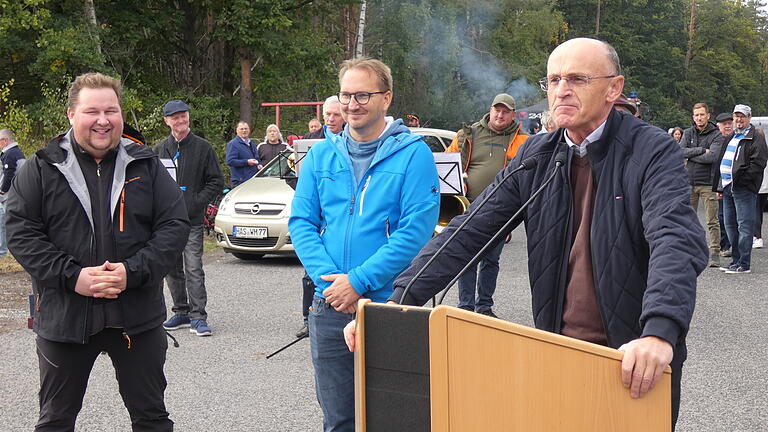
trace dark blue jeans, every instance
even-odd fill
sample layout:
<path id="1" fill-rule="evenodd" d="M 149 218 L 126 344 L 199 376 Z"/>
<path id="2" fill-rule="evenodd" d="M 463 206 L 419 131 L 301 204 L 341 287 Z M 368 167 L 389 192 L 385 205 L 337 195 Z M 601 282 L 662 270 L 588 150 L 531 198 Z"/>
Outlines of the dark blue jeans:
<path id="1" fill-rule="evenodd" d="M 502 240 L 494 247 L 488 250 L 487 254 L 481 259 L 478 265 L 468 270 L 459 280 L 459 307 L 468 308 L 470 307 L 477 311 L 491 310 L 493 303 L 493 294 L 495 293 L 497 277 L 499 272 L 499 259 L 505 242 Z M 476 286 L 477 288 L 477 301 L 475 298 Z"/>
<path id="2" fill-rule="evenodd" d="M 748 269 L 750 268 L 751 255 L 753 239 L 753 227 L 755 216 L 757 194 L 744 187 L 728 185 L 723 192 L 723 209 L 726 229 L 732 248 L 732 264 Z"/>
<path id="3" fill-rule="evenodd" d="M 347 348 L 343 335 L 343 329 L 356 315 L 338 312 L 321 298 L 316 296 L 313 301 L 309 316 L 310 343 L 312 360 L 315 371 L 315 379 L 316 395 L 324 416 L 322 429 L 326 432 L 354 432 L 355 428 L 354 373 L 354 355 Z"/>
<path id="4" fill-rule="evenodd" d="M 731 249 L 731 244 L 728 238 L 728 235 L 725 226 L 723 210 L 723 197 L 718 200 L 718 216 L 720 227 L 720 251 L 727 251 Z"/>

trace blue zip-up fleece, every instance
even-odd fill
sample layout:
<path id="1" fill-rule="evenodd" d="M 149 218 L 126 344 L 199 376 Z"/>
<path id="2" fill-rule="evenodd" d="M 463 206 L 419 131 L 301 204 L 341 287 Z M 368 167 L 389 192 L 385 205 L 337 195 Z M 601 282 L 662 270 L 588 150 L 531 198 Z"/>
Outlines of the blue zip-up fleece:
<path id="1" fill-rule="evenodd" d="M 321 279 L 322 275 L 347 274 L 351 284 L 360 295 L 377 302 L 384 302 L 392 292 L 392 285 L 396 276 L 407 267 L 420 250 L 430 239 L 438 219 L 439 207 L 439 182 L 433 156 L 424 141 L 404 127 L 400 119 L 388 126 L 372 161 L 359 183 L 355 181 L 347 146 L 347 131 L 329 137 L 312 147 L 303 161 L 295 194 L 293 199 L 289 228 L 296 252 L 309 275 L 316 285 L 316 295 L 322 297 L 322 292 L 332 284 Z"/>

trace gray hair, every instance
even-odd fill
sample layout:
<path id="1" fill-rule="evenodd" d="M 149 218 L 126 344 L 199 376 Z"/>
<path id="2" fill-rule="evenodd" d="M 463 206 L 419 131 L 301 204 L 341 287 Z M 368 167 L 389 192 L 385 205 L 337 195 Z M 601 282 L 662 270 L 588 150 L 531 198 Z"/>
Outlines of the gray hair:
<path id="1" fill-rule="evenodd" d="M 541 119 L 541 124 L 543 128 L 547 130 L 547 132 L 553 132 L 553 130 L 550 130 L 549 125 L 550 122 L 554 122 L 550 111 L 546 111 L 542 112 Z"/>
<path id="2" fill-rule="evenodd" d="M 279 128 L 276 124 L 269 124 L 265 130 L 265 133 L 264 142 L 268 142 L 268 133 L 271 128 L 273 128 L 277 130 L 278 134 L 278 138 L 281 143 L 285 143 L 285 141 L 281 132 Z"/>
<path id="3" fill-rule="evenodd" d="M 15 142 L 15 138 L 11 130 L 7 129 L 3 129 L 1 130 L 0 131 L 0 139 L 7 139 L 11 142 Z"/>
<path id="4" fill-rule="evenodd" d="M 339 100 L 338 95 L 332 95 L 327 98 L 324 102 L 322 110 L 323 111 L 323 115 L 325 116 L 327 112 L 330 105 L 334 103 L 341 105 Z"/>
<path id="5" fill-rule="evenodd" d="M 615 75 L 621 75 L 622 73 L 619 57 L 614 47 L 608 43 L 604 41 L 600 40 L 604 45 L 607 51 L 607 56 L 610 62 L 613 67 Z"/>

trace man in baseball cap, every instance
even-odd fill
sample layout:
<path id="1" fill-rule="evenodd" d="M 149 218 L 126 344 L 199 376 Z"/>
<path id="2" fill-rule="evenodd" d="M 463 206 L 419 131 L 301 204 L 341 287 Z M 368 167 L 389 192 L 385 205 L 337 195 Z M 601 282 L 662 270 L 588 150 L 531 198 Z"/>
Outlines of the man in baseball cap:
<path id="1" fill-rule="evenodd" d="M 459 130 L 451 145 L 445 152 L 461 152 L 462 167 L 467 175 L 467 198 L 472 202 L 492 182 L 498 172 L 504 168 L 509 160 L 513 158 L 522 144 L 529 137 L 523 131 L 516 117 L 516 102 L 510 94 L 502 93 L 494 97 L 488 113 L 480 120 Z M 479 273 L 476 268 L 469 270 L 459 281 L 459 307 L 468 310 L 495 317 L 492 308 L 499 266 L 499 259 L 504 243 L 500 242 L 489 251 L 479 264 Z"/>
<path id="2" fill-rule="evenodd" d="M 171 131 L 170 135 L 159 143 L 154 150 L 159 157 L 171 161 L 176 170 L 176 180 L 183 194 L 191 225 L 191 229 L 185 249 L 165 279 L 173 300 L 173 316 L 162 325 L 167 330 L 176 330 L 182 328 L 190 328 L 191 333 L 200 336 L 210 336 L 212 332 L 207 322 L 208 317 L 206 311 L 207 297 L 202 259 L 203 249 L 203 220 L 205 208 L 224 188 L 224 179 L 214 149 L 208 141 L 192 133 L 190 127 L 190 108 L 184 101 L 176 99 L 168 102 L 163 106 L 164 121 Z"/>
<path id="3" fill-rule="evenodd" d="M 726 137 L 718 159 L 720 169 L 715 169 L 713 180 L 713 189 L 723 193 L 723 208 L 725 228 L 732 247 L 732 261 L 730 265 L 724 265 L 719 268 L 729 274 L 751 273 L 751 253 L 753 241 L 753 227 L 755 223 L 757 197 L 768 158 L 768 151 L 764 132 L 751 124 L 751 109 L 748 105 L 738 104 L 733 108 L 733 132 Z"/>

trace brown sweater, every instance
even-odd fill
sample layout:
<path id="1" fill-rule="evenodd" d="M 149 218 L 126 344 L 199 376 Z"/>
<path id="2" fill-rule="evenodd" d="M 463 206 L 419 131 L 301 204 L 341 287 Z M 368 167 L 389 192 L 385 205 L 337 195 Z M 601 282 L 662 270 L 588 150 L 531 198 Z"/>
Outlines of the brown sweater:
<path id="1" fill-rule="evenodd" d="M 593 274 L 591 251 L 590 230 L 594 207 L 595 192 L 591 167 L 587 157 L 572 157 L 571 180 L 573 199 L 572 247 L 569 254 L 568 275 L 562 322 L 562 334 L 571 337 L 607 346 L 607 340 L 598 304 Z"/>

